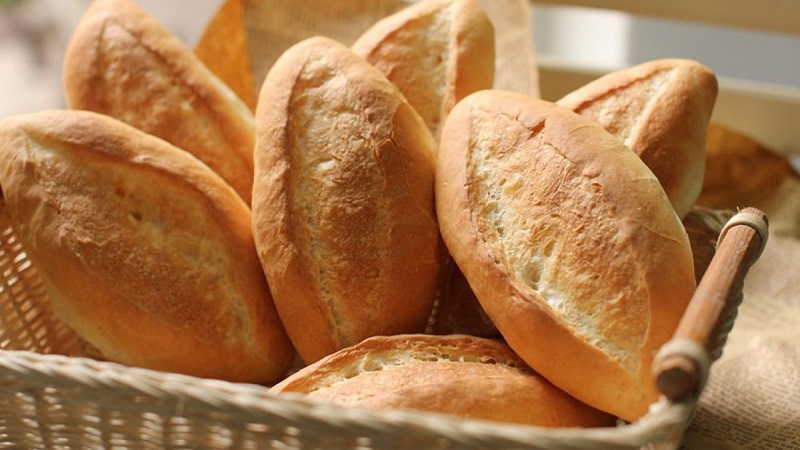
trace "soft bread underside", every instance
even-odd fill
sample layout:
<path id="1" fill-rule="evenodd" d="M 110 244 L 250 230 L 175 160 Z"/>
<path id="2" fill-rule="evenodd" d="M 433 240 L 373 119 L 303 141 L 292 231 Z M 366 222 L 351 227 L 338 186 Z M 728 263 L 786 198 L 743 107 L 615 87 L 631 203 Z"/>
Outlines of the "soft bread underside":
<path id="1" fill-rule="evenodd" d="M 398 335 L 368 339 L 355 346 L 344 349 L 292 375 L 272 390 L 278 392 L 301 392 L 312 398 L 350 406 L 381 409 L 405 408 L 458 415 L 462 417 L 545 426 L 612 426 L 615 418 L 579 402 L 530 370 L 503 342 L 462 335 L 435 336 L 423 335 Z"/>

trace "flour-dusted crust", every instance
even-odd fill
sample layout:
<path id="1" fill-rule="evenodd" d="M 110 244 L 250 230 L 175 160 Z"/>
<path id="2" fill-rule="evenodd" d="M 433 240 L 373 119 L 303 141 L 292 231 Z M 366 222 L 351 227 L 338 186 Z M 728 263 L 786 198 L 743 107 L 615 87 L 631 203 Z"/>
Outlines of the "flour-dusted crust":
<path id="1" fill-rule="evenodd" d="M 257 248 L 280 314 L 290 336 L 305 362 L 312 362 L 339 349 L 353 345 L 372 335 L 422 332 L 432 308 L 441 257 L 441 248 L 434 208 L 435 141 L 420 117 L 384 75 L 339 43 L 321 36 L 300 42 L 283 54 L 269 73 L 263 85 L 256 112 L 257 132 L 253 216 Z"/>
<path id="2" fill-rule="evenodd" d="M 383 72 L 400 90 L 425 121 L 434 136 L 438 138 L 444 120 L 455 104 L 470 93 L 491 88 L 494 80 L 495 62 L 494 28 L 486 14 L 475 0 L 424 0 L 413 4 L 377 22 L 352 45 L 352 50 Z"/>
<path id="3" fill-rule="evenodd" d="M 687 235 L 657 179 L 635 154 L 598 125 L 552 103 L 509 92 L 483 91 L 465 98 L 450 114 L 442 135 L 436 181 L 437 209 L 443 239 L 486 311 L 510 345 L 530 366 L 562 389 L 591 405 L 630 421 L 642 416 L 658 396 L 649 370 L 654 353 L 671 336 L 695 288 L 692 255 Z"/>
<path id="4" fill-rule="evenodd" d="M 679 216 L 683 218 L 695 204 L 702 188 L 705 165 L 706 133 L 718 91 L 716 76 L 709 68 L 693 60 L 681 59 L 661 59 L 647 62 L 630 68 L 613 72 L 582 87 L 560 99 L 557 103 L 598 123 L 638 154 L 660 181 Z"/>
<path id="5" fill-rule="evenodd" d="M 377 409 L 410 409 L 455 415 L 466 418 L 552 427 L 586 427 L 613 426 L 616 418 L 588 406 L 568 395 L 531 370 L 507 345 L 499 341 L 465 335 L 434 336 L 418 334 L 374 337 L 333 354 L 294 374 L 274 387 L 274 393 L 299 392 L 315 399 L 333 402 L 344 406 Z"/>
<path id="6" fill-rule="evenodd" d="M 5 204 L 24 248 L 46 286 L 55 311 L 75 331 L 102 352 L 106 358 L 129 365 L 226 380 L 271 383 L 283 377 L 291 364 L 294 352 L 276 313 L 253 243 L 250 209 L 228 184 L 197 159 L 170 144 L 105 115 L 84 111 L 47 111 L 6 119 L 0 126 L 0 186 Z"/>
<path id="7" fill-rule="evenodd" d="M 221 81 L 173 34 L 131 0 L 97 0 L 91 4 L 76 27 L 66 52 L 63 73 L 64 90 L 69 108 L 89 110 L 112 116 L 146 132 L 160 137 L 193 154 L 222 176 L 249 205 L 251 197 L 253 173 L 254 117 L 248 107 Z"/>

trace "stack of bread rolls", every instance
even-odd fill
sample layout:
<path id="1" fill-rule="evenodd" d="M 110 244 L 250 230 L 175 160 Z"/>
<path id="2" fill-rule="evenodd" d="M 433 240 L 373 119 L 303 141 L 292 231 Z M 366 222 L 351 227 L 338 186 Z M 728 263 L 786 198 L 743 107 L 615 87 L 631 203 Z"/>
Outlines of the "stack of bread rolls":
<path id="1" fill-rule="evenodd" d="M 254 115 L 199 59 L 131 0 L 95 0 L 79 24 L 66 56 L 63 81 L 70 110 L 43 112 L 4 120 L 0 125 L 0 189 L 22 243 L 45 284 L 57 315 L 108 359 L 126 364 L 205 377 L 272 385 L 275 393 L 294 392 L 347 406 L 418 409 L 479 419 L 557 427 L 612 426 L 616 420 L 637 421 L 659 397 L 649 371 L 655 351 L 670 338 L 695 288 L 695 265 L 687 232 L 682 222 L 697 199 L 702 181 L 706 132 L 717 89 L 714 74 L 696 61 L 658 60 L 604 77 L 555 103 L 494 89 L 494 28 L 475 0 L 422 0 L 377 23 L 350 47 L 324 36 L 309 38 L 288 49 L 265 77 Z M 295 353 L 304 369 L 290 371 Z"/>

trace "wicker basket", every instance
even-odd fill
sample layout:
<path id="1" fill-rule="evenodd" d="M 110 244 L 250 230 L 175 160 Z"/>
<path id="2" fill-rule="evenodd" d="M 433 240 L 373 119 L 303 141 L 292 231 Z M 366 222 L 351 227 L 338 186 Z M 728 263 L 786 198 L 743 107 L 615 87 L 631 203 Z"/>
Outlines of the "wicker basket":
<path id="1" fill-rule="evenodd" d="M 514 448 L 531 449 L 676 448 L 691 419 L 711 362 L 719 357 L 742 297 L 742 280 L 766 243 L 767 230 L 761 211 L 746 209 L 735 216 L 724 229 L 718 247 L 673 341 L 664 346 L 654 368 L 664 395 L 639 422 L 602 429 L 553 429 L 465 420 L 437 414 L 405 411 L 372 411 L 338 407 L 287 394 L 276 396 L 262 386 L 230 383 L 127 367 L 101 360 L 99 355 L 55 317 L 36 269 L 27 258 L 0 197 L 0 449 L 207 449 L 305 448 L 390 449 Z"/>
<path id="2" fill-rule="evenodd" d="M 537 448 L 560 449 L 595 448 L 674 448 L 688 425 L 708 369 L 707 361 L 718 357 L 741 297 L 743 278 L 765 244 L 766 228 L 758 223 L 759 211 L 743 211 L 732 218 L 698 289 L 683 322 L 705 325 L 711 334 L 706 346 L 711 350 L 684 354 L 685 347 L 674 348 L 659 361 L 679 358 L 700 369 L 698 384 L 688 386 L 689 395 L 678 401 L 663 397 L 641 421 L 607 429 L 551 429 L 465 420 L 434 414 L 403 411 L 382 412 L 343 408 L 314 402 L 287 394 L 276 396 L 262 386 L 230 383 L 127 367 L 97 360 L 89 347 L 53 315 L 42 281 L 20 245 L 5 208 L 0 207 L 0 265 L 3 269 L 0 290 L 0 397 L 0 448 L 42 449 L 93 448 L 136 449 L 142 448 L 233 449 L 268 448 L 428 449 L 473 448 Z M 726 311 L 710 314 L 702 307 L 708 298 L 726 298 Z M 686 336 L 677 336 L 676 341 L 685 341 Z"/>

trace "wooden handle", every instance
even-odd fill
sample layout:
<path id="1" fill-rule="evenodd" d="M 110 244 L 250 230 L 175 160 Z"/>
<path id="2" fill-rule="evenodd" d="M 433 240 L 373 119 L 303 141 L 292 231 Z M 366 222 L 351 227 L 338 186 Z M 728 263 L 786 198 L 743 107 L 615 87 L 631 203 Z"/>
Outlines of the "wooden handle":
<path id="1" fill-rule="evenodd" d="M 661 350 L 669 350 L 655 359 L 654 374 L 659 391 L 671 400 L 679 401 L 699 394 L 708 371 L 707 354 L 712 344 L 717 338 L 726 307 L 735 302 L 742 288 L 745 275 L 760 255 L 766 242 L 767 232 L 767 215 L 756 208 L 745 208 L 732 218 L 721 234 L 716 251 L 670 342 Z M 682 346 L 669 344 L 682 344 L 684 349 L 700 348 L 706 358 L 689 356 L 691 352 L 668 351 Z"/>

